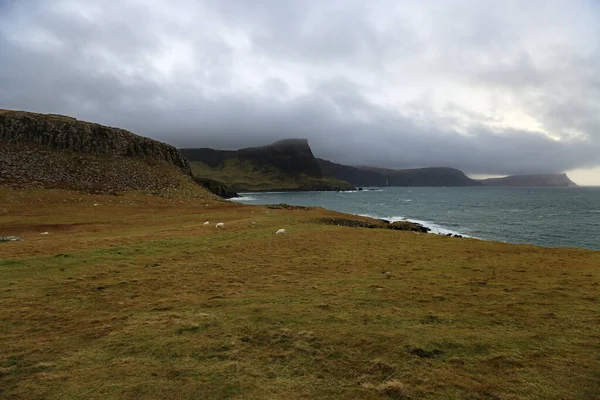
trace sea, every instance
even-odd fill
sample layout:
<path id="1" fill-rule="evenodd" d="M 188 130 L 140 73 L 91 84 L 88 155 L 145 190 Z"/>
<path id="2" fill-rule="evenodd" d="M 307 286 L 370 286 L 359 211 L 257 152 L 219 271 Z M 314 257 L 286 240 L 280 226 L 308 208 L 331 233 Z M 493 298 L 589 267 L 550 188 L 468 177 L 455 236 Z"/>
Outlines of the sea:
<path id="1" fill-rule="evenodd" d="M 485 240 L 533 244 L 546 247 L 564 247 L 600 250 L 600 187 L 553 188 L 495 187 L 387 187 L 383 188 L 365 188 L 361 191 L 323 192 L 283 192 L 243 193 L 235 201 L 248 204 L 277 204 L 282 203 L 305 206 L 318 206 L 337 211 L 393 221 L 408 220 L 422 224 L 438 234 L 458 234 Z"/>

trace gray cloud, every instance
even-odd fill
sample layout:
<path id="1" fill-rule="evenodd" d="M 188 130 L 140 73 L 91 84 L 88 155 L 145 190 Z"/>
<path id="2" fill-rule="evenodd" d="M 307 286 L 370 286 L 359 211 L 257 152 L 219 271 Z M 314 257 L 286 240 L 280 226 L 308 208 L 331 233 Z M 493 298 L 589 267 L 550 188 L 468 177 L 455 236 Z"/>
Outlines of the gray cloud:
<path id="1" fill-rule="evenodd" d="M 454 166 L 469 173 L 488 174 L 551 172 L 600 166 L 600 6 L 592 1 L 510 1 L 502 2 L 463 0 L 454 2 L 432 1 L 420 6 L 411 1 L 317 0 L 297 1 L 266 0 L 192 1 L 91 0 L 23 1 L 0 0 L 0 107 L 64 114 L 120 127 L 182 147 L 210 147 L 233 148 L 265 144 L 278 138 L 308 137 L 316 154 L 339 162 L 389 167 Z"/>

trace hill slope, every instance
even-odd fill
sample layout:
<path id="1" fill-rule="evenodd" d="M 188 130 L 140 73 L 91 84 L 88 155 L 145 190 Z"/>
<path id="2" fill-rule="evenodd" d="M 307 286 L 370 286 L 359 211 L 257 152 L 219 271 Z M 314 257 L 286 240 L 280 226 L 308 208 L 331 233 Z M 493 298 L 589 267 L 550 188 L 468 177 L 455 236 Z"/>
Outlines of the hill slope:
<path id="1" fill-rule="evenodd" d="M 559 174 L 543 174 L 521 175 L 516 175 L 499 178 L 492 178 L 480 180 L 481 183 L 486 186 L 519 186 L 540 187 L 544 186 L 555 187 L 575 187 L 578 185 L 571 181 L 565 173 Z"/>
<path id="2" fill-rule="evenodd" d="M 212 179 L 226 184 L 236 191 L 303 190 L 327 190 L 352 189 L 351 185 L 339 179 L 329 177 L 325 174 L 314 156 L 306 139 L 290 139 L 279 141 L 267 146 L 246 148 L 234 151 L 216 150 L 208 148 L 190 149 L 180 149 L 180 151 L 190 162 L 195 177 Z"/>
<path id="3" fill-rule="evenodd" d="M 322 159 L 317 159 L 319 164 L 323 170 L 325 174 L 344 180 L 356 186 L 386 186 L 386 182 L 384 176 L 377 172 L 369 170 L 351 166 L 334 163 L 330 161 Z"/>
<path id="4" fill-rule="evenodd" d="M 55 188 L 104 193 L 138 190 L 164 195 L 176 191 L 187 195 L 211 197 L 204 188 L 194 182 L 189 164 L 174 147 L 151 139 L 139 136 L 125 130 L 82 121 L 66 116 L 38 114 L 20 111 L 0 110 L 0 184 L 18 188 Z"/>
<path id="5" fill-rule="evenodd" d="M 354 185 L 359 186 L 478 186 L 482 184 L 466 176 L 462 171 L 452 168 L 425 168 L 398 170 L 368 167 L 354 167 L 330 162 L 330 161 L 319 159 L 318 161 L 325 173 L 340 179 L 344 179 Z"/>

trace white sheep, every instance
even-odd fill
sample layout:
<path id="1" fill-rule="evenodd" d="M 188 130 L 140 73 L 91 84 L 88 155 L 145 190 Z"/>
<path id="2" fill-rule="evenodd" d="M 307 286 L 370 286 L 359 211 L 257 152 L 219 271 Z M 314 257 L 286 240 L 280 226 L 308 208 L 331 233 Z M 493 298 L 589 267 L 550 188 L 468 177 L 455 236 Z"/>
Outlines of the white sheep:
<path id="1" fill-rule="evenodd" d="M 284 229 L 278 229 L 280 230 L 276 231 L 276 235 L 284 235 L 286 234 L 286 230 Z"/>
<path id="2" fill-rule="evenodd" d="M 206 223 L 205 221 L 203 225 L 209 225 L 209 221 L 206 221 Z"/>
<path id="3" fill-rule="evenodd" d="M 40 236 L 48 236 L 49 234 L 49 232 L 44 232 L 40 233 Z"/>
<path id="4" fill-rule="evenodd" d="M 222 222 L 218 223 L 214 226 L 218 229 L 220 229 L 224 228 L 224 223 Z"/>

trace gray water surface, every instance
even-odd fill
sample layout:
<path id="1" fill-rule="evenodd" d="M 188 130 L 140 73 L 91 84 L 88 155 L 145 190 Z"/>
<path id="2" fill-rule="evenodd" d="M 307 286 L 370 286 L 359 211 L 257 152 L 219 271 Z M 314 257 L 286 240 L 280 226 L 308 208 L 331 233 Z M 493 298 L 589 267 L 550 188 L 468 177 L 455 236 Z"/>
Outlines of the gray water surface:
<path id="1" fill-rule="evenodd" d="M 319 206 L 338 211 L 393 220 L 409 219 L 427 226 L 437 233 L 456 233 L 486 240 L 504 241 L 511 243 L 529 243 L 547 247 L 576 247 L 600 250 L 600 187 L 558 188 L 465 187 L 390 187 L 386 188 L 374 188 L 351 192 L 310 192 L 246 193 L 237 201 L 249 204 L 268 204 L 285 203 L 294 205 Z"/>

